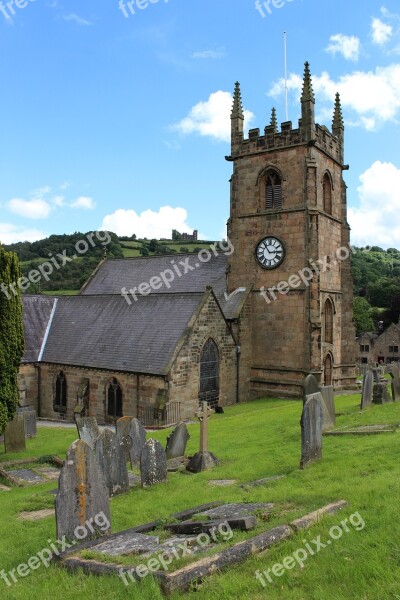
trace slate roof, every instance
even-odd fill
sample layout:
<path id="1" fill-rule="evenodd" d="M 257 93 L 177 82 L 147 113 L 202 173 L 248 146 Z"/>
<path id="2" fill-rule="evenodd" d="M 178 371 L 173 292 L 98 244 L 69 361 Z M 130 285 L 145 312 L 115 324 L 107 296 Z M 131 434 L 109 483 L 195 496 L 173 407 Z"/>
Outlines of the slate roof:
<path id="1" fill-rule="evenodd" d="M 226 272 L 228 261 L 228 256 L 223 253 L 214 256 L 211 252 L 211 259 L 207 262 L 201 262 L 196 253 L 190 253 L 125 259 L 107 260 L 100 264 L 92 276 L 81 290 L 81 295 L 113 294 L 120 295 L 122 287 L 128 290 L 138 287 L 141 283 L 148 283 L 154 277 L 158 277 L 167 270 L 171 270 L 174 276 L 169 288 L 164 284 L 157 290 L 152 289 L 152 294 L 171 294 L 185 292 L 203 292 L 208 285 L 212 286 L 218 296 L 226 290 Z M 184 263 L 193 268 L 185 273 L 186 267 L 180 263 Z M 174 269 L 174 264 L 181 273 L 180 278 Z"/>
<path id="2" fill-rule="evenodd" d="M 107 295 L 95 296 L 85 295 L 59 298 L 42 358 L 43 362 L 94 368 L 147 374 L 162 375 L 167 373 L 169 364 L 191 318 L 202 304 L 205 294 L 195 293 L 185 294 L 156 294 L 145 297 L 140 297 L 130 305 L 120 296 Z"/>
<path id="3" fill-rule="evenodd" d="M 38 295 L 22 295 L 23 314 L 25 345 L 25 352 L 22 361 L 24 363 L 29 363 L 36 362 L 38 358 L 54 304 L 56 299 L 53 297 Z"/>

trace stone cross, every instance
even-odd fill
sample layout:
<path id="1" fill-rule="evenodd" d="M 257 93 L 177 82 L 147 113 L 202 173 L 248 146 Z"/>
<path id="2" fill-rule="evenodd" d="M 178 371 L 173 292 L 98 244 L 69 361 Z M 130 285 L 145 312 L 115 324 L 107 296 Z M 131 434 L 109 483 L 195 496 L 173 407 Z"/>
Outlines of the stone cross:
<path id="1" fill-rule="evenodd" d="M 206 401 L 203 401 L 201 407 L 196 415 L 200 422 L 200 452 L 208 452 L 208 420 L 214 411 L 211 409 Z"/>

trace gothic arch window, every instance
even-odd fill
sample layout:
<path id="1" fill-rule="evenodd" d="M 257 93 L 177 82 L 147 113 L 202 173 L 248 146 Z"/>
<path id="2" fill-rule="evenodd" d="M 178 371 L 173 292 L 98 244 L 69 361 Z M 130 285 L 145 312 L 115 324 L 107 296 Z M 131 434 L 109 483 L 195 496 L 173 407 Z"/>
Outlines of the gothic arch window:
<path id="1" fill-rule="evenodd" d="M 323 203 L 324 211 L 331 215 L 332 213 L 332 183 L 330 175 L 326 172 L 323 179 Z"/>
<path id="2" fill-rule="evenodd" d="M 112 378 L 108 383 L 106 389 L 106 418 L 109 420 L 115 420 L 123 415 L 122 406 L 123 408 L 123 398 L 122 389 L 120 384 L 116 378 Z"/>
<path id="3" fill-rule="evenodd" d="M 332 302 L 330 299 L 327 299 L 325 303 L 324 312 L 324 339 L 325 343 L 333 344 L 333 330 L 334 310 Z"/>
<path id="4" fill-rule="evenodd" d="M 282 208 L 282 180 L 279 174 L 274 170 L 268 170 L 265 176 L 265 208 L 278 210 Z"/>
<path id="5" fill-rule="evenodd" d="M 67 412 L 67 384 L 65 375 L 63 371 L 59 371 L 56 376 L 55 380 L 54 393 L 53 407 L 56 412 Z"/>
<path id="6" fill-rule="evenodd" d="M 326 357 L 324 363 L 324 386 L 328 386 L 332 385 L 333 373 L 333 359 L 331 354 L 329 353 Z"/>
<path id="7" fill-rule="evenodd" d="M 200 357 L 200 378 L 199 399 L 199 403 L 206 400 L 210 406 L 215 407 L 219 401 L 219 355 L 218 346 L 212 338 L 209 338 L 205 343 L 202 349 Z"/>

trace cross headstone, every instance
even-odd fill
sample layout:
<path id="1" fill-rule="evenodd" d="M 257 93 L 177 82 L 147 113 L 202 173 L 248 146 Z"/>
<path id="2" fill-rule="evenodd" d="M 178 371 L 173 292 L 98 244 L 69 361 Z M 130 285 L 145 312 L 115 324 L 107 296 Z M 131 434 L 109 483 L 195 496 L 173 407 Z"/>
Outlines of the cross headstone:
<path id="1" fill-rule="evenodd" d="M 199 410 L 196 414 L 200 422 L 200 451 L 191 458 L 187 466 L 187 470 L 196 473 L 211 468 L 219 463 L 218 459 L 210 452 L 208 450 L 208 421 L 213 411 L 209 406 L 207 402 L 203 401 Z"/>
<path id="2" fill-rule="evenodd" d="M 25 430 L 24 417 L 20 414 L 16 414 L 13 420 L 7 424 L 4 434 L 5 453 L 18 452 L 22 452 L 26 449 L 25 436 Z"/>
<path id="3" fill-rule="evenodd" d="M 322 438 L 323 416 L 323 408 L 320 400 L 315 393 L 306 402 L 303 408 L 300 424 L 301 424 L 301 457 L 300 468 L 304 468 L 316 460 L 322 458 Z"/>
<path id="4" fill-rule="evenodd" d="M 102 470 L 104 477 L 110 496 L 115 495 L 129 491 L 129 487 L 128 472 L 123 449 L 119 443 L 115 434 L 110 429 L 105 429 L 98 438 L 95 443 L 95 454 L 98 462 Z"/>
<path id="5" fill-rule="evenodd" d="M 67 539 L 87 541 L 93 538 L 110 532 L 110 509 L 109 494 L 102 471 L 90 446 L 84 440 L 76 440 L 68 449 L 67 458 L 61 471 L 57 495 L 55 499 L 57 537 L 61 539 L 65 535 Z"/>
<path id="6" fill-rule="evenodd" d="M 125 416 L 118 419 L 116 423 L 116 431 L 117 439 L 123 450 L 126 462 L 130 461 L 130 452 L 132 445 L 132 440 L 129 434 L 130 427 L 131 423 L 133 417 Z"/>
<path id="7" fill-rule="evenodd" d="M 141 482 L 143 487 L 147 487 L 159 483 L 167 482 L 167 461 L 164 449 L 163 448 L 160 443 L 152 438 L 150 438 L 145 444 L 140 457 Z"/>
<path id="8" fill-rule="evenodd" d="M 367 370 L 364 376 L 362 391 L 361 405 L 361 409 L 363 409 L 367 406 L 371 405 L 372 401 L 373 393 L 373 374 L 371 370 Z"/>
<path id="9" fill-rule="evenodd" d="M 167 439 L 166 452 L 167 459 L 177 458 L 185 455 L 186 446 L 190 436 L 187 429 L 186 425 L 183 423 L 179 423 L 178 425 L 168 437 Z"/>
<path id="10" fill-rule="evenodd" d="M 140 457 L 143 449 L 146 443 L 146 431 L 140 421 L 136 418 L 132 418 L 130 425 L 129 431 L 129 435 L 132 441 L 132 444 L 130 450 L 130 456 L 132 468 L 140 465 Z"/>
<path id="11" fill-rule="evenodd" d="M 96 439 L 100 436 L 100 430 L 98 426 L 97 421 L 95 417 L 82 417 L 75 413 L 75 420 L 79 436 L 79 438 L 87 443 L 93 450 L 94 448 Z"/>

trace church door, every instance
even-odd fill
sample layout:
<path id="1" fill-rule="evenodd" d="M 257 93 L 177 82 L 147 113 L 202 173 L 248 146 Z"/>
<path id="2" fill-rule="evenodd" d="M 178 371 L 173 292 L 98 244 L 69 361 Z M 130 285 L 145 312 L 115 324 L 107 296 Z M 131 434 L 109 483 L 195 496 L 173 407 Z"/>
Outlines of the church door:
<path id="1" fill-rule="evenodd" d="M 207 401 L 210 406 L 214 408 L 218 404 L 219 398 L 219 357 L 218 348 L 215 342 L 210 338 L 204 345 L 201 353 L 200 362 L 200 379 L 199 402 Z"/>
<path id="2" fill-rule="evenodd" d="M 329 353 L 326 357 L 324 365 L 324 382 L 325 386 L 329 386 L 332 385 L 333 365 L 332 357 Z"/>

